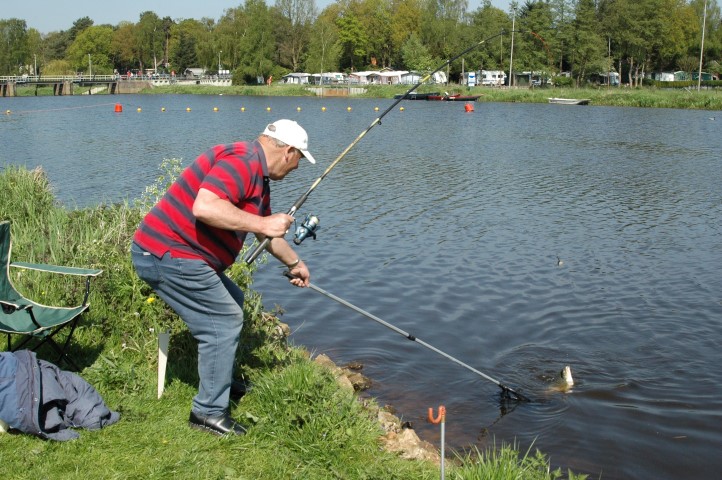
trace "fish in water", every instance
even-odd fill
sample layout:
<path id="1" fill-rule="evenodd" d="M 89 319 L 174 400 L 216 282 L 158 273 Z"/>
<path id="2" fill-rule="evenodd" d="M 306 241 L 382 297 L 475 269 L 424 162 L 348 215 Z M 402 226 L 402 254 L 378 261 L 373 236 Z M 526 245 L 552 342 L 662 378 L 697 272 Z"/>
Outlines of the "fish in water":
<path id="1" fill-rule="evenodd" d="M 570 366 L 567 365 L 563 368 L 558 376 L 555 380 L 550 386 L 548 390 L 551 392 L 570 392 L 574 384 L 574 383 Z"/>

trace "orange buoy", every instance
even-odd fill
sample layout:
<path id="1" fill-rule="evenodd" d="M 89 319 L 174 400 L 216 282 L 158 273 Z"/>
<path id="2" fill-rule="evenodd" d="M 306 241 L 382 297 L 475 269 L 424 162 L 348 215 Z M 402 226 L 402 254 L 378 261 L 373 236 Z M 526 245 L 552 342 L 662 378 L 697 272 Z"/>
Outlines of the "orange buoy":
<path id="1" fill-rule="evenodd" d="M 116 102 L 114 110 L 116 112 L 122 112 L 123 110 L 122 104 Z"/>
<path id="2" fill-rule="evenodd" d="M 465 111 L 468 112 L 472 112 L 474 111 L 474 107 L 473 104 L 469 103 L 466 103 L 465 106 Z"/>

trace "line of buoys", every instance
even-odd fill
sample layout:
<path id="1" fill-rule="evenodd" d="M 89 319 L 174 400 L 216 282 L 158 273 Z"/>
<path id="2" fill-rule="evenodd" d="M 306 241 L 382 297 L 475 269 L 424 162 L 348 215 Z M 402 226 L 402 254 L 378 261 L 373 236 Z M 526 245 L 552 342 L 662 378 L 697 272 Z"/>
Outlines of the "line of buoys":
<path id="1" fill-rule="evenodd" d="M 123 112 L 123 107 L 121 103 L 116 103 L 113 110 L 117 113 Z M 472 104 L 468 103 L 465 106 L 465 112 L 473 112 L 474 108 Z M 219 112 L 219 107 L 213 107 L 213 112 Z M 302 108 L 300 106 L 296 107 L 297 112 L 302 112 Z M 327 107 L 323 106 L 320 111 L 324 112 L 327 111 Z M 350 112 L 353 110 L 351 106 L 347 106 L 346 110 Z M 241 113 L 246 111 L 246 107 L 241 107 L 240 109 Z M 142 108 L 137 106 L 137 112 L 142 113 Z M 266 107 L 266 111 L 271 112 L 271 106 Z M 167 107 L 161 107 L 161 112 L 165 112 Z M 192 112 L 191 107 L 187 107 L 186 110 L 188 112 Z M 379 107 L 375 106 L 373 111 L 379 111 Z M 5 110 L 7 115 L 11 114 L 11 110 Z M 405 109 L 403 106 L 398 109 L 403 112 Z"/>

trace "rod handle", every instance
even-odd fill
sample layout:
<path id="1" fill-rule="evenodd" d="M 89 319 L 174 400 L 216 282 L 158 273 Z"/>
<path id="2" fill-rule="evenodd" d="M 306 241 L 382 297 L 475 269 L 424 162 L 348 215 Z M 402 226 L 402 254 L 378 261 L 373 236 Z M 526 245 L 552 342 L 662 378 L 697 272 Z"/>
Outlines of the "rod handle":
<path id="1" fill-rule="evenodd" d="M 266 237 L 263 241 L 258 244 L 246 257 L 245 260 L 247 264 L 252 264 L 256 259 L 268 245 L 270 242 L 270 238 Z"/>

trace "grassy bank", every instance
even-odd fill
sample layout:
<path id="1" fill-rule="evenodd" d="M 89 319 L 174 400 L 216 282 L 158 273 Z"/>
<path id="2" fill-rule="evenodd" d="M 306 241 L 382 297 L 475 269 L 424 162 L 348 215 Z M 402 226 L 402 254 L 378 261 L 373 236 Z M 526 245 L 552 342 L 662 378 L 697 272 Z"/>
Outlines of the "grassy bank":
<path id="1" fill-rule="evenodd" d="M 278 334 L 278 316 L 262 310 L 260 296 L 251 289 L 253 269 L 240 262 L 230 270 L 230 276 L 247 290 L 242 348 L 237 357 L 237 370 L 254 384 L 252 391 L 232 406 L 232 414 L 250 427 L 248 436 L 220 439 L 187 427 L 190 404 L 197 383 L 195 345 L 184 325 L 133 272 L 128 252 L 130 237 L 142 215 L 177 172 L 178 162 L 166 161 L 157 183 L 149 187 L 136 205 L 105 205 L 73 211 L 58 205 L 43 171 L 6 166 L 0 170 L 0 220 L 12 220 L 13 260 L 99 268 L 105 272 L 93 282 L 90 313 L 76 331 L 70 354 L 81 366 L 80 375 L 96 387 L 110 408 L 121 412 L 121 422 L 98 432 L 81 432 L 81 438 L 68 443 L 43 441 L 27 435 L 0 434 L 0 449 L 5 474 L 18 479 L 57 478 L 69 479 L 108 478 L 367 479 L 438 479 L 438 466 L 427 462 L 404 460 L 380 449 L 378 439 L 382 432 L 374 415 L 351 392 L 339 388 L 330 372 L 310 361 L 305 350 L 287 345 L 283 336 Z M 547 460 L 539 452 L 521 453 L 510 445 L 489 452 L 456 455 L 447 467 L 448 479 L 551 479 L 562 477 L 561 471 L 550 472 Z M 79 286 L 12 269 L 14 282 L 28 297 L 50 304 L 77 301 Z M 157 332 L 171 331 L 167 389 L 160 400 L 156 399 Z M 49 352 L 40 350 L 40 358 L 55 359 Z M 584 478 L 570 473 L 569 478 Z"/>

